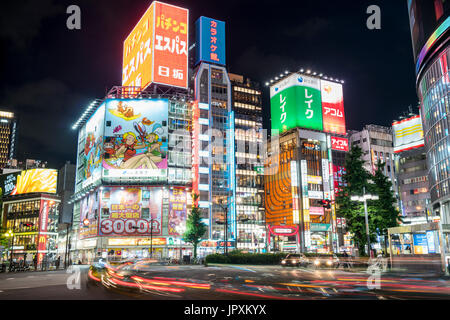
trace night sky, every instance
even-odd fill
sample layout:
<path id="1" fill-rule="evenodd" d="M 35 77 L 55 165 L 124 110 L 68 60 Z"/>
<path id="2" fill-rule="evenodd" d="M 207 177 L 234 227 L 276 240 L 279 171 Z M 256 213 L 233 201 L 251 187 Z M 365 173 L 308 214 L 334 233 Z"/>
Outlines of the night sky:
<path id="1" fill-rule="evenodd" d="M 269 127 L 269 110 L 268 87 L 264 87 L 264 83 L 284 71 L 296 71 L 303 67 L 344 81 L 344 102 L 348 129 L 360 129 L 366 124 L 389 125 L 412 105 L 416 111 L 415 75 L 406 0 L 366 1 L 345 0 L 339 1 L 268 1 L 222 0 L 198 1 L 162 1 L 190 9 L 191 42 L 194 40 L 194 21 L 202 15 L 226 21 L 227 65 L 229 71 L 247 76 L 263 85 L 264 92 L 265 128 Z M 0 1 L 0 109 L 17 111 L 19 118 L 18 160 L 33 159 L 47 160 L 52 167 L 59 168 L 67 161 L 76 162 L 76 132 L 70 128 L 92 100 L 103 97 L 112 86 L 121 84 L 122 50 L 123 41 L 152 1 L 148 0 L 28 0 Z M 70 31 L 66 27 L 66 8 L 72 4 L 80 5 L 82 17 L 81 30 Z M 381 7 L 381 30 L 368 30 L 366 8 L 373 3 Z"/>

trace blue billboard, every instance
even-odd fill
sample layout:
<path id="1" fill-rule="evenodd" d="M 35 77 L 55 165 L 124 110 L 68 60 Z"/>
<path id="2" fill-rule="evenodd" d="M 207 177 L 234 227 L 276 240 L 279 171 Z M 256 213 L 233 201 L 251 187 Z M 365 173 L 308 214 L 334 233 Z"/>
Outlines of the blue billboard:
<path id="1" fill-rule="evenodd" d="M 202 61 L 204 62 L 222 65 L 226 65 L 225 48 L 225 22 L 201 16 L 196 22 L 196 39 L 197 43 L 196 54 L 196 64 Z"/>

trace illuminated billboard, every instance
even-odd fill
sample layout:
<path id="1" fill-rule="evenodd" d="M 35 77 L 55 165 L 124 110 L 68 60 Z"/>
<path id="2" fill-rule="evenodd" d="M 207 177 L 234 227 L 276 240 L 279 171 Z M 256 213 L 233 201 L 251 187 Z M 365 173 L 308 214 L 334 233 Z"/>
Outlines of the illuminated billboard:
<path id="1" fill-rule="evenodd" d="M 83 198 L 80 203 L 80 228 L 79 235 L 80 239 L 84 239 L 97 236 L 98 230 L 99 203 L 99 199 L 98 195 L 94 193 L 90 193 L 90 194 Z M 90 221 L 86 226 L 85 221 Z"/>
<path id="2" fill-rule="evenodd" d="M 187 194 L 184 188 L 175 188 L 170 190 L 169 197 L 169 204 L 168 227 L 168 235 L 180 235 L 178 231 L 180 227 L 186 227 L 187 203 Z"/>
<path id="3" fill-rule="evenodd" d="M 424 146 L 424 135 L 421 120 L 419 114 L 410 118 L 399 121 L 393 122 L 392 126 L 393 130 L 393 137 L 394 153 L 397 153 L 408 150 Z"/>
<path id="4" fill-rule="evenodd" d="M 83 152 L 79 158 L 79 162 L 78 166 L 82 168 L 80 174 L 82 176 L 76 179 L 81 178 L 83 187 L 93 183 L 97 180 L 101 178 L 101 174 L 103 155 L 103 151 L 102 147 L 103 141 L 104 124 L 105 108 L 105 104 L 102 104 L 91 117 L 83 128 L 85 137 L 84 140 Z"/>
<path id="5" fill-rule="evenodd" d="M 348 140 L 347 138 L 337 137 L 331 136 L 331 144 L 332 150 L 343 151 L 344 151 L 348 152 L 349 150 Z"/>
<path id="6" fill-rule="evenodd" d="M 188 74 L 188 10 L 176 6 L 154 1 L 128 36 L 124 42 L 123 55 L 122 86 L 136 86 L 144 88 L 152 83 L 156 83 L 184 88 L 187 88 Z"/>
<path id="7" fill-rule="evenodd" d="M 100 193 L 101 202 L 100 203 L 100 217 L 99 236 L 135 236 L 162 235 L 161 227 L 162 207 L 162 188 L 142 187 L 105 187 Z"/>
<path id="8" fill-rule="evenodd" d="M 57 183 L 57 170 L 51 169 L 32 169 L 6 174 L 1 176 L 1 186 L 4 196 L 25 194 L 30 193 L 56 193 Z"/>
<path id="9" fill-rule="evenodd" d="M 322 114 L 323 112 L 323 131 L 331 133 L 346 135 L 346 130 L 343 97 L 343 88 L 341 84 L 324 80 L 320 80 L 321 84 Z"/>
<path id="10" fill-rule="evenodd" d="M 226 65 L 225 42 L 225 22 L 201 16 L 196 22 L 196 37 L 197 41 L 196 56 L 196 63 L 203 61 L 209 63 L 213 63 L 221 65 Z"/>
<path id="11" fill-rule="evenodd" d="M 320 86 L 320 80 L 316 78 L 306 76 L 294 73 L 270 87 L 272 135 L 275 129 L 283 132 L 295 127 L 313 129 L 323 131 L 322 116 L 322 110 Z"/>
<path id="12" fill-rule="evenodd" d="M 168 117 L 168 99 L 111 99 L 106 102 L 105 119 L 103 169 L 103 177 L 113 179 L 134 177 L 135 178 L 155 179 L 167 177 Z"/>

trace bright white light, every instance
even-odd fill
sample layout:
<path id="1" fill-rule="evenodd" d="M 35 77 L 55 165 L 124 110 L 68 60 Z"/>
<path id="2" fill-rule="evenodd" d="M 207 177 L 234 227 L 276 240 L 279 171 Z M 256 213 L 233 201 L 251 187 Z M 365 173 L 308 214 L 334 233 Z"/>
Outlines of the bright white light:
<path id="1" fill-rule="evenodd" d="M 278 77 L 275 77 L 275 80 L 278 80 Z"/>
<path id="2" fill-rule="evenodd" d="M 311 72 L 311 70 L 307 70 L 306 73 L 310 74 Z"/>
<path id="3" fill-rule="evenodd" d="M 331 78 L 330 76 L 330 80 L 333 80 L 332 76 Z"/>
<path id="4" fill-rule="evenodd" d="M 318 75 L 321 77 L 324 75 L 321 73 Z"/>
<path id="5" fill-rule="evenodd" d="M 316 75 L 318 73 L 314 72 L 313 75 Z"/>
<path id="6" fill-rule="evenodd" d="M 324 76 L 324 79 L 328 79 L 328 77 L 326 76 Z"/>
<path id="7" fill-rule="evenodd" d="M 346 82 L 343 80 L 341 80 L 342 85 L 344 83 Z"/>
<path id="8" fill-rule="evenodd" d="M 266 82 L 265 85 L 268 86 L 269 84 L 269 82 Z"/>
<path id="9" fill-rule="evenodd" d="M 285 73 L 286 74 L 290 73 L 286 70 Z"/>
<path id="10" fill-rule="evenodd" d="M 275 80 L 273 80 L 271 78 L 270 83 L 271 83 Z"/>
<path id="11" fill-rule="evenodd" d="M 304 71 L 303 67 L 301 70 L 300 68 L 300 72 L 304 72 Z"/>
<path id="12" fill-rule="evenodd" d="M 283 74 L 280 74 L 280 78 L 283 77 Z"/>

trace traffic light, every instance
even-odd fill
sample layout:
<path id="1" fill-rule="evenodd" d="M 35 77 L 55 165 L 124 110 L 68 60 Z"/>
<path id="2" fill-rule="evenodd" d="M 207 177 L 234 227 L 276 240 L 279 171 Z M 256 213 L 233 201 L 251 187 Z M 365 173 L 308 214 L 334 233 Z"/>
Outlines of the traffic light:
<path id="1" fill-rule="evenodd" d="M 325 208 L 327 209 L 331 209 L 331 200 L 320 200 L 319 203 L 321 205 Z"/>

